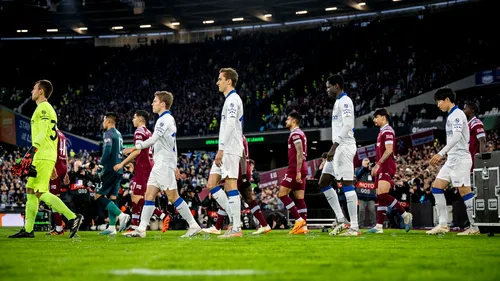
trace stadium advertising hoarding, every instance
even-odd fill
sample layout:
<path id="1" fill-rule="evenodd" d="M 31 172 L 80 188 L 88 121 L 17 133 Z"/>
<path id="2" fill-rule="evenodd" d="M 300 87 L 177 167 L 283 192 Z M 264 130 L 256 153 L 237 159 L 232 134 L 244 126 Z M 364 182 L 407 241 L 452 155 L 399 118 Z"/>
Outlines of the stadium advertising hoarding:
<path id="1" fill-rule="evenodd" d="M 212 136 L 200 137 L 177 137 L 177 145 L 178 149 L 201 149 L 216 150 L 218 146 L 218 135 L 210 135 Z M 250 133 L 245 135 L 249 144 L 282 144 L 286 143 L 290 134 L 291 133 L 287 130 L 277 132 L 265 133 Z M 305 133 L 308 139 L 308 142 L 317 141 L 320 139 L 320 133 L 318 128 L 313 130 L 305 130 Z M 133 137 L 126 137 L 124 140 L 124 147 L 131 147 L 133 142 Z"/>
<path id="2" fill-rule="evenodd" d="M 29 147 L 32 145 L 31 140 L 31 120 L 27 117 L 16 113 L 11 110 L 4 107 L 0 107 L 0 112 L 2 131 L 1 129 L 0 141 L 22 147 Z M 95 141 L 89 140 L 63 131 L 67 139 L 67 148 L 76 151 L 80 150 L 95 151 L 99 151 L 99 143 Z"/>

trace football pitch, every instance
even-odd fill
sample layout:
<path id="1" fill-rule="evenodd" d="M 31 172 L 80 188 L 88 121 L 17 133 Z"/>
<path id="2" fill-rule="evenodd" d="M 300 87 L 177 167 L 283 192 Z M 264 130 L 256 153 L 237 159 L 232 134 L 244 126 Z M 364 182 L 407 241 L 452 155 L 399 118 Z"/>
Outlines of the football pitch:
<path id="1" fill-rule="evenodd" d="M 79 238 L 69 239 L 67 233 L 63 236 L 45 236 L 43 232 L 37 232 L 35 239 L 7 239 L 8 235 L 15 233 L 19 229 L 2 227 L 0 231 L 0 280 L 64 280 L 68 281 L 113 280 L 272 280 L 416 280 L 500 280 L 500 235 L 489 237 L 485 235 L 464 237 L 457 237 L 455 232 L 441 236 L 428 236 L 422 231 L 412 231 L 408 233 L 398 230 L 388 230 L 383 234 L 364 234 L 358 237 L 331 237 L 319 230 L 314 230 L 308 235 L 292 236 L 286 231 L 275 230 L 262 236 L 253 236 L 250 231 L 245 232 L 245 237 L 226 240 L 219 239 L 215 236 L 202 235 L 189 239 L 179 238 L 185 231 L 149 232 L 146 238 L 107 237 L 99 236 L 97 232 L 79 232 Z"/>

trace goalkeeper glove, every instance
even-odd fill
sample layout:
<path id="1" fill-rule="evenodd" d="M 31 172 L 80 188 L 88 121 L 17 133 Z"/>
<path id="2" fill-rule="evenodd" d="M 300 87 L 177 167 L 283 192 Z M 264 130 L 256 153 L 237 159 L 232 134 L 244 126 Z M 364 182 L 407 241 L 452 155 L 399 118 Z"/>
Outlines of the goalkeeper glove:
<path id="1" fill-rule="evenodd" d="M 13 175 L 18 176 L 25 176 L 36 177 L 36 169 L 32 164 L 33 158 L 38 149 L 36 147 L 32 146 L 26 153 L 22 159 L 20 163 L 17 164 L 12 167 L 12 171 Z"/>

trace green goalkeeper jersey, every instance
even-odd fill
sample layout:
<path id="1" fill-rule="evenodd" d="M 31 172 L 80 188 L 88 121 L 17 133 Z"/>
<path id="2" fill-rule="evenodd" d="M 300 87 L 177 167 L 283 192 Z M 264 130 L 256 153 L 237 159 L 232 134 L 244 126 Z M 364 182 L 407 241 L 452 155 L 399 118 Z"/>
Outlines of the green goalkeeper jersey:
<path id="1" fill-rule="evenodd" d="M 58 141 L 57 128 L 57 115 L 55 111 L 48 101 L 44 101 L 38 105 L 31 119 L 31 133 L 32 145 L 36 147 L 38 150 L 34 157 L 34 160 L 44 160 L 57 161 L 57 145 Z"/>

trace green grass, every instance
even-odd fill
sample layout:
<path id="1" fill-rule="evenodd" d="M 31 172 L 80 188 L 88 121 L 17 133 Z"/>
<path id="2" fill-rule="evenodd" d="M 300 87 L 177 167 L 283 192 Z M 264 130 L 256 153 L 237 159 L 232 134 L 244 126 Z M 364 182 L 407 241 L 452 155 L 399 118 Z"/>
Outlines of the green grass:
<path id="1" fill-rule="evenodd" d="M 177 231 L 159 232 L 149 232 L 146 239 L 118 237 L 114 239 L 98 236 L 97 232 L 80 232 L 80 240 L 68 239 L 67 233 L 64 237 L 45 237 L 44 233 L 36 233 L 36 239 L 7 239 L 8 235 L 15 233 L 17 228 L 0 228 L 0 280 L 50 280 L 83 281 L 98 280 L 229 280 L 234 281 L 259 280 L 399 280 L 482 280 L 500 280 L 500 235 L 489 237 L 485 235 L 458 238 L 454 232 L 441 236 L 428 236 L 422 231 L 407 232 L 396 230 L 388 230 L 382 235 L 365 235 L 358 237 L 331 237 L 317 230 L 305 236 L 290 236 L 284 231 L 274 231 L 263 236 L 256 237 L 247 232 L 244 237 L 227 240 L 218 239 L 214 236 L 201 235 L 190 239 L 179 239 L 184 232 Z M 133 275 L 119 276 L 111 274 L 111 270 L 124 270 L 133 268 L 174 270 L 257 270 L 264 274 L 245 276 L 147 276 Z"/>

